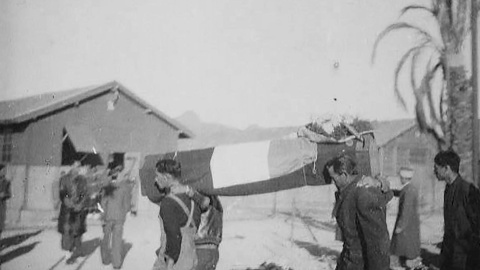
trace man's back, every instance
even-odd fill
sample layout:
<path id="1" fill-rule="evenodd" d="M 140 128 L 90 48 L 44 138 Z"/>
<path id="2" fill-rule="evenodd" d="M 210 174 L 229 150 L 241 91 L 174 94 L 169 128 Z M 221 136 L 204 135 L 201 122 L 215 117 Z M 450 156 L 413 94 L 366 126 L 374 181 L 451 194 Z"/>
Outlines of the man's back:
<path id="1" fill-rule="evenodd" d="M 480 216 L 479 210 L 480 204 L 479 191 L 472 184 L 465 181 L 460 176 L 451 184 L 446 186 L 444 200 L 444 221 L 445 227 L 442 248 L 442 257 L 447 261 L 452 263 L 450 257 L 454 256 L 458 258 L 464 256 L 468 263 L 476 267 L 480 266 L 478 255 L 480 251 L 480 234 L 479 230 Z M 468 269 L 476 269 L 474 268 L 465 268 Z"/>
<path id="2" fill-rule="evenodd" d="M 386 205 L 390 196 L 384 194 L 378 187 L 362 187 L 358 186 L 358 178 L 345 188 L 340 195 L 338 210 L 336 214 L 338 224 L 342 232 L 344 243 L 344 250 L 341 257 L 338 262 L 337 269 L 370 269 L 388 269 L 389 265 L 389 236 L 386 221 Z"/>

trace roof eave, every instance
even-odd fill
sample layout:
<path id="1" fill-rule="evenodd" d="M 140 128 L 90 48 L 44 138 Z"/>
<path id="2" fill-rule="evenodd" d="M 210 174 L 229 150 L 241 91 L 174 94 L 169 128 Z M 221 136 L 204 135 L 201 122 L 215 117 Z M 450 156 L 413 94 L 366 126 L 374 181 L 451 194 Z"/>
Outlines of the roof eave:
<path id="1" fill-rule="evenodd" d="M 398 137 L 404 134 L 412 129 L 416 127 L 416 123 L 413 123 L 413 124 L 401 132 L 399 133 L 395 136 L 389 139 L 383 143 L 378 145 L 378 147 L 383 147 L 385 146 Z"/>
<path id="2" fill-rule="evenodd" d="M 112 86 L 114 82 L 111 82 L 106 84 L 95 87 L 85 92 L 72 97 L 67 98 L 67 99 L 56 102 L 35 110 L 27 112 L 19 116 L 13 118 L 0 121 L 0 123 L 5 124 L 17 124 L 25 122 L 36 119 L 44 115 L 57 110 L 60 110 L 68 106 L 74 105 L 80 102 L 85 99 L 94 95 L 99 94 L 104 91 L 108 91 Z"/>
<path id="3" fill-rule="evenodd" d="M 144 107 L 150 110 L 152 114 L 153 114 L 160 119 L 164 121 L 178 131 L 179 139 L 186 139 L 195 137 L 194 133 L 182 124 L 176 120 L 168 116 L 149 104 L 140 98 L 127 88 L 118 82 L 114 81 L 115 84 L 118 89 L 128 96 L 129 96 Z"/>
<path id="4" fill-rule="evenodd" d="M 9 119 L 0 120 L 1 125 L 17 124 L 33 120 L 51 112 L 65 108 L 65 107 L 74 105 L 86 99 L 95 95 L 99 95 L 104 92 L 117 89 L 134 100 L 142 106 L 150 110 L 155 116 L 168 124 L 178 131 L 178 139 L 193 138 L 195 137 L 194 133 L 177 121 L 171 118 L 144 101 L 124 86 L 116 81 L 111 82 L 97 86 L 80 94 L 65 99 L 43 107 Z"/>

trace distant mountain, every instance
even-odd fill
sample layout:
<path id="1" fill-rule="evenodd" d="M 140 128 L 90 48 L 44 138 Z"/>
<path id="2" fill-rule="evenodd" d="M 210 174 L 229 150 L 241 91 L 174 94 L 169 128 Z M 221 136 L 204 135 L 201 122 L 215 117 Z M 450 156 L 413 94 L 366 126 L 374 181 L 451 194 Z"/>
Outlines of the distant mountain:
<path id="1" fill-rule="evenodd" d="M 192 139 L 185 139 L 179 140 L 179 150 L 190 150 L 206 148 L 221 145 L 267 140 L 283 137 L 297 131 L 299 127 L 264 128 L 257 125 L 250 126 L 244 130 L 242 130 L 220 124 L 203 122 L 193 111 L 188 111 L 176 118 L 176 120 L 191 130 L 196 137 Z"/>
<path id="2" fill-rule="evenodd" d="M 188 111 L 175 119 L 191 130 L 192 130 L 196 137 L 192 139 L 185 139 L 179 140 L 179 150 L 190 150 L 206 148 L 221 145 L 233 144 L 237 143 L 259 141 L 280 138 L 295 132 L 301 127 L 297 126 L 270 128 L 264 128 L 257 125 L 252 125 L 243 130 L 227 126 L 220 124 L 203 122 L 193 111 Z M 376 140 L 378 145 L 382 145 L 392 139 L 400 135 L 401 133 L 415 125 L 415 119 L 398 119 L 400 120 L 377 121 L 371 121 L 375 134 Z"/>

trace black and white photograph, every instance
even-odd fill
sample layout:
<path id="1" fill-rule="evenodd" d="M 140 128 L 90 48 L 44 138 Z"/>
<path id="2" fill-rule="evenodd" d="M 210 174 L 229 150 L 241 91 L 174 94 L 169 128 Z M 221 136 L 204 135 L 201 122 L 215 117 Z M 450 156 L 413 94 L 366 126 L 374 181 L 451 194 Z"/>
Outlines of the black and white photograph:
<path id="1" fill-rule="evenodd" d="M 480 138 L 478 107 L 478 19 L 480 0 L 49 0 L 0 0 L 0 270 L 100 270 L 104 269 L 201 270 L 480 270 Z"/>

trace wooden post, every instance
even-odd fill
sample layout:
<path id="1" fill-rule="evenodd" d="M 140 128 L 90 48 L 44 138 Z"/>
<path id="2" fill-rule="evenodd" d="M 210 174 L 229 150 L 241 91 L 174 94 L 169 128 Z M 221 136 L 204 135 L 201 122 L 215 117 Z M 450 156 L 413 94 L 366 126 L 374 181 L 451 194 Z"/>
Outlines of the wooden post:
<path id="1" fill-rule="evenodd" d="M 471 35 L 472 57 L 472 115 L 473 119 L 472 124 L 472 146 L 473 150 L 472 157 L 473 183 L 478 186 L 480 186 L 479 171 L 478 167 L 479 157 L 479 137 L 478 114 L 478 54 L 477 41 L 478 37 L 477 20 L 477 7 L 476 0 L 471 0 Z"/>

